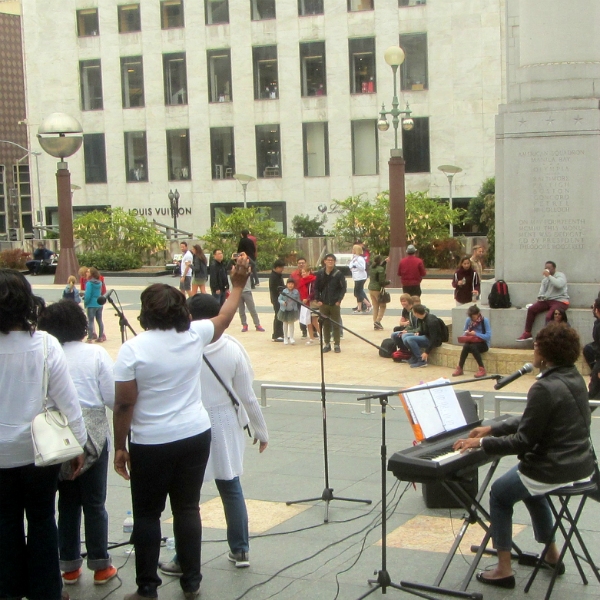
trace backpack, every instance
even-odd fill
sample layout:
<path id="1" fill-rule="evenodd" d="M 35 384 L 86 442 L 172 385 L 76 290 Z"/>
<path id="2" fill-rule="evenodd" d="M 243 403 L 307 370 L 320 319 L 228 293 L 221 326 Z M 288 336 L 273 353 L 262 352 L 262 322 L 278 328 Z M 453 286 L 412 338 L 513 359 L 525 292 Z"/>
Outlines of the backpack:
<path id="1" fill-rule="evenodd" d="M 392 358 L 392 355 L 397 349 L 395 342 L 390 338 L 386 338 L 381 342 L 379 352 L 379 356 L 385 358 Z"/>
<path id="2" fill-rule="evenodd" d="M 436 318 L 440 327 L 442 343 L 447 343 L 449 340 L 449 330 L 447 326 L 444 321 L 440 318 L 436 316 Z"/>
<path id="3" fill-rule="evenodd" d="M 488 301 L 490 308 L 497 309 L 510 308 L 511 306 L 510 296 L 507 283 L 503 280 L 497 280 L 493 285 L 488 296 Z"/>

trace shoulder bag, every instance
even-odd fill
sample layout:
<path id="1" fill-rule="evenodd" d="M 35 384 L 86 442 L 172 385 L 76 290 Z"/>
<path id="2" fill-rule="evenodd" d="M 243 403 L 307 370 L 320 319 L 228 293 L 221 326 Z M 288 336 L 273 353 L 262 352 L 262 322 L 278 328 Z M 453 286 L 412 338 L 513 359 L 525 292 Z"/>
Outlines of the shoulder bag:
<path id="1" fill-rule="evenodd" d="M 382 287 L 379 294 L 378 301 L 379 303 L 384 304 L 391 302 L 391 297 L 388 291 L 383 287 Z"/>
<path id="2" fill-rule="evenodd" d="M 203 353 L 203 360 L 208 367 L 219 382 L 223 387 L 227 393 L 233 403 L 239 425 L 248 432 L 249 437 L 252 437 L 252 435 L 248 424 L 243 424 L 243 413 L 240 409 L 241 407 L 240 403 L 237 399 L 233 393 L 227 386 L 209 361 Z"/>
<path id="3" fill-rule="evenodd" d="M 43 332 L 44 361 L 43 374 L 43 407 L 42 412 L 35 417 L 31 425 L 31 431 L 35 460 L 35 466 L 40 467 L 63 463 L 83 454 L 83 450 L 70 428 L 66 416 L 56 408 L 48 408 L 47 403 L 48 373 L 48 357 L 47 334 Z"/>

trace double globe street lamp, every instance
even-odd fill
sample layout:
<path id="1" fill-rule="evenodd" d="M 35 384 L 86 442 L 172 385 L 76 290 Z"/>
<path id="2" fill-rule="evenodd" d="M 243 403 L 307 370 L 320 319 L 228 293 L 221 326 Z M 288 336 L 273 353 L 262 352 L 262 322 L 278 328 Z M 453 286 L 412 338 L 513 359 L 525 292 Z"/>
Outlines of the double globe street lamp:
<path id="1" fill-rule="evenodd" d="M 392 125 L 394 129 L 394 148 L 390 150 L 389 171 L 390 232 L 390 250 L 387 268 L 387 277 L 391 282 L 392 287 L 400 287 L 400 279 L 397 273 L 397 266 L 406 253 L 405 178 L 405 164 L 402 148 L 398 146 L 398 128 L 401 122 L 404 130 L 409 131 L 413 129 L 414 124 L 408 102 L 405 109 L 400 109 L 397 91 L 397 74 L 399 66 L 404 62 L 405 52 L 398 46 L 391 46 L 384 52 L 384 60 L 391 66 L 393 74 L 393 89 L 392 110 L 386 111 L 383 103 L 377 125 L 379 130 L 385 133 L 389 128 L 388 115 L 392 116 Z"/>

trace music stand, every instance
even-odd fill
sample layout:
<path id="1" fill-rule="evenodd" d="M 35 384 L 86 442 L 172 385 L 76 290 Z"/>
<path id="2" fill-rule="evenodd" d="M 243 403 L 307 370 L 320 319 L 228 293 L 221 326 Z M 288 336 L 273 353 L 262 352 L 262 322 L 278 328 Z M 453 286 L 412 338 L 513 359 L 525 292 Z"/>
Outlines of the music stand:
<path id="1" fill-rule="evenodd" d="M 439 594 L 472 600 L 483 600 L 482 593 L 451 590 L 440 587 L 402 581 L 398 584 L 393 582 L 387 568 L 387 490 L 387 467 L 386 426 L 386 408 L 389 403 L 389 397 L 410 391 L 410 388 L 393 391 L 389 391 L 359 398 L 358 401 L 363 401 L 367 399 L 378 399 L 381 406 L 381 504 L 382 508 L 381 523 L 382 538 L 381 547 L 381 568 L 377 573 L 377 579 L 368 579 L 368 583 L 375 586 L 356 600 L 362 600 L 379 589 L 385 594 L 388 586 L 407 593 L 432 600 L 436 599 L 417 590 L 427 591 Z M 480 378 L 441 383 L 427 386 L 428 389 L 458 385 L 476 382 L 488 379 L 500 380 L 501 375 L 488 375 Z M 451 488 L 450 493 L 454 493 Z"/>

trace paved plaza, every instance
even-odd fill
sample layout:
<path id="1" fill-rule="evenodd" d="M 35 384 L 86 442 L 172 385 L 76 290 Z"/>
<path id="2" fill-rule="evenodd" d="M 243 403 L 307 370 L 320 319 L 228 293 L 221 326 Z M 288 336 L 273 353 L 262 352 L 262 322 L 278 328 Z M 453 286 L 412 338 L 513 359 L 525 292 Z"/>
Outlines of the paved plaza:
<path id="1" fill-rule="evenodd" d="M 237 569 L 227 559 L 223 511 L 214 483 L 203 486 L 201 505 L 203 527 L 201 599 L 208 600 L 266 600 L 272 597 L 284 599 L 354 599 L 368 591 L 367 579 L 381 568 L 381 484 L 380 473 L 381 417 L 379 404 L 374 401 L 370 414 L 357 399 L 365 389 L 393 390 L 450 375 L 451 370 L 442 366 L 415 369 L 380 358 L 375 348 L 346 331 L 341 354 L 325 354 L 325 379 L 328 386 L 352 387 L 356 392 L 327 394 L 327 415 L 330 485 L 337 497 L 372 500 L 372 505 L 335 500 L 329 505 L 329 522 L 324 524 L 325 502 L 319 501 L 287 506 L 285 501 L 320 496 L 324 489 L 323 420 L 319 393 L 270 390 L 263 410 L 270 432 L 269 448 L 260 456 L 256 446 L 248 446 L 242 480 L 250 516 L 251 544 L 249 569 Z M 462 509 L 426 509 L 420 487 L 397 481 L 390 472 L 387 477 L 388 529 L 387 568 L 394 582 L 409 580 L 431 585 L 460 526 Z M 300 384 L 318 387 L 320 383 L 319 346 L 306 346 L 298 329 L 294 347 L 271 342 L 272 313 L 266 280 L 253 291 L 261 322 L 267 331 L 242 333 L 237 315 L 228 332 L 244 343 L 253 363 L 257 396 L 263 383 Z M 113 562 L 119 569 L 119 579 L 102 586 L 93 586 L 91 571 L 86 571 L 78 584 L 68 587 L 72 600 L 118 599 L 135 590 L 134 556 L 128 544 L 112 550 Z M 374 332 L 371 315 L 352 315 L 353 299 L 349 293 L 341 308 L 344 325 L 376 345 L 381 342 L 400 318 L 399 290 L 392 290 L 392 302 L 383 322 L 385 332 Z M 149 277 L 106 278 L 108 290 L 114 288 L 133 330 L 138 331 L 139 294 L 151 282 L 177 283 L 177 278 Z M 129 484 L 110 470 L 107 507 L 110 515 L 110 540 L 114 545 L 128 541 L 128 534 L 122 533 L 122 522 L 131 506 Z M 527 597 L 522 590 L 532 569 L 515 564 L 517 589 L 503 590 L 472 582 L 467 590 L 482 593 L 486 599 L 521 598 L 543 599 L 550 574 L 542 571 Z M 413 435 L 397 396 L 392 396 L 387 416 L 387 454 L 412 446 Z M 571 558 L 566 559 L 567 574 L 559 579 L 554 592 L 554 598 L 599 598 L 600 587 L 590 571 L 590 585 L 583 586 Z M 448 322 L 454 304 L 450 280 L 429 279 L 424 282 L 423 303 Z M 442 582 L 444 587 L 458 589 L 471 561 L 470 544 L 479 542 L 483 531 L 474 525 Z M 523 550 L 538 551 L 526 510 L 520 504 L 515 511 L 515 541 Z M 600 541 L 597 504 L 590 503 L 579 524 L 594 556 Z M 108 304 L 103 312 L 107 338 L 105 347 L 115 359 L 121 344 L 118 319 Z M 63 286 L 53 286 L 51 275 L 30 278 L 35 291 L 49 302 L 59 300 Z M 480 381 L 466 388 L 484 397 L 486 418 L 493 416 L 493 381 Z M 164 575 L 159 595 L 160 600 L 183 599 L 178 580 Z M 526 375 L 502 391 L 505 396 L 524 396 L 534 378 Z M 162 536 L 172 537 L 171 513 L 168 506 L 163 515 Z M 523 405 L 518 401 L 505 401 L 502 412 L 520 411 Z M 497 473 L 502 473 L 516 463 L 515 456 L 502 459 Z M 597 439 L 600 426 L 596 417 L 591 425 Z M 494 557 L 482 559 L 482 568 L 495 562 Z M 173 551 L 163 548 L 161 559 L 168 559 Z M 405 596 L 404 592 L 388 589 L 390 596 Z M 524 363 L 532 358 L 524 351 Z"/>

